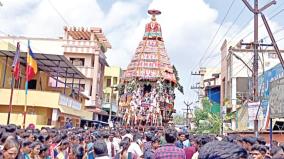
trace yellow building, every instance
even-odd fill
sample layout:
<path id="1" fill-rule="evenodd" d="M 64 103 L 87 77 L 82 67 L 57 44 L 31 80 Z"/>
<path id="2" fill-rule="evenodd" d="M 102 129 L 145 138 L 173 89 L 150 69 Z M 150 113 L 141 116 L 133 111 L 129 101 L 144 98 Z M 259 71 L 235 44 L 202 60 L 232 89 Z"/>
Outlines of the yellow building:
<path id="1" fill-rule="evenodd" d="M 11 116 L 10 119 L 10 123 L 18 125 L 23 125 L 25 103 L 27 104 L 26 119 L 25 125 L 34 124 L 38 127 L 46 126 L 51 127 L 63 127 L 67 120 L 72 120 L 73 126 L 80 126 L 80 120 L 92 120 L 92 112 L 85 111 L 85 102 L 86 96 L 80 93 L 80 90 L 76 90 L 73 86 L 75 82 L 67 84 L 66 81 L 60 81 L 57 79 L 64 78 L 85 79 L 86 77 L 70 63 L 68 59 L 62 54 L 53 54 L 35 53 L 35 59 L 38 64 L 38 74 L 30 81 L 28 86 L 29 88 L 27 97 L 27 101 L 25 101 L 25 91 L 24 87 L 25 83 L 26 52 L 21 52 L 20 59 L 21 64 L 20 67 L 20 80 L 15 82 L 15 87 L 13 95 Z M 12 68 L 11 67 L 15 53 L 15 44 L 1 42 L 0 45 L 0 119 L 1 117 L 0 124 L 7 124 L 7 119 L 8 115 L 11 92 Z M 65 88 L 53 87 L 49 84 L 51 79 L 57 80 L 56 84 L 60 82 L 65 84 Z M 21 48 L 25 48 L 25 46 L 21 46 Z"/>
<path id="2" fill-rule="evenodd" d="M 115 90 L 114 87 L 120 83 L 120 79 L 122 75 L 122 70 L 120 67 L 116 67 L 112 66 L 110 67 L 105 67 L 104 77 L 103 90 L 104 94 L 103 101 L 103 109 L 107 110 L 109 113 L 110 105 L 111 100 L 112 102 L 112 113 L 115 114 L 117 113 L 118 109 L 118 100 L 119 98 L 118 91 Z M 107 117 L 103 117 L 105 122 Z M 112 95 L 112 100 L 111 97 L 111 93 Z M 113 88 L 113 92 L 112 91 Z"/>

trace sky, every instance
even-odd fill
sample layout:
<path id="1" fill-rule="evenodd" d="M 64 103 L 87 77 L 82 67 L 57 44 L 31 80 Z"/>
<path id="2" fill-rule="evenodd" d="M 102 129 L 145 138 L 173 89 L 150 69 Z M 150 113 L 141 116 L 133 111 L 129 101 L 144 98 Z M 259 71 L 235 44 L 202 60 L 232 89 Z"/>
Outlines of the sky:
<path id="1" fill-rule="evenodd" d="M 240 0 L 133 0 L 20 0 L 0 0 L 3 5 L 0 9 L 0 34 L 7 34 L 19 36 L 44 37 L 57 38 L 63 36 L 63 26 L 93 27 L 101 27 L 113 47 L 106 54 L 109 65 L 126 68 L 135 52 L 135 50 L 142 38 L 145 24 L 150 21 L 150 16 L 146 14 L 148 9 L 158 9 L 163 13 L 156 19 L 161 25 L 166 48 L 172 64 L 176 66 L 185 92 L 184 96 L 177 91 L 176 105 L 175 106 L 179 114 L 185 108 L 184 101 L 197 101 L 197 93 L 189 87 L 199 80 L 198 77 L 194 77 L 190 75 L 191 71 L 197 71 L 197 67 L 218 67 L 221 61 L 220 54 L 220 46 L 225 39 L 229 39 L 229 41 L 238 41 L 252 31 L 253 26 L 252 19 L 253 15 Z M 269 20 L 273 32 L 284 27 L 283 15 L 284 1 L 278 0 L 278 4 L 272 6 L 263 12 L 268 18 L 276 13 L 280 12 L 278 15 Z M 264 27 L 260 27 L 259 37 L 261 38 L 267 35 Z M 284 37 L 284 31 L 282 30 L 275 35 L 276 40 Z M 249 42 L 253 39 L 252 34 L 243 39 Z M 262 0 L 260 6 L 264 5 L 269 0 Z M 283 40 L 279 45 L 284 47 Z M 270 42 L 266 38 L 264 42 Z M 236 21 L 234 20 L 240 15 Z M 232 6 L 229 11 L 229 6 Z"/>

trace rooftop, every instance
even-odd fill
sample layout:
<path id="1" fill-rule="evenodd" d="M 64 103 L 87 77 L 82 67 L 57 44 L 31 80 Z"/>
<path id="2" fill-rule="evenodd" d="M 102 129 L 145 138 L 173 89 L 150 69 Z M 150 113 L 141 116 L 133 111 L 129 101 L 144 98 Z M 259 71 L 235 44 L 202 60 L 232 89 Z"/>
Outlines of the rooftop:
<path id="1" fill-rule="evenodd" d="M 46 54 L 42 53 L 34 53 L 35 57 L 35 59 L 37 62 L 39 70 L 46 72 L 52 77 L 54 78 L 58 76 L 58 77 L 69 78 L 84 79 L 86 78 L 70 61 L 63 55 Z M 0 56 L 14 58 L 15 54 L 15 52 L 14 51 L 0 50 Z M 26 52 L 21 52 L 20 57 L 20 62 L 21 64 L 26 65 Z"/>
<path id="2" fill-rule="evenodd" d="M 91 33 L 93 33 L 95 34 L 95 38 L 105 47 L 110 49 L 111 48 L 111 44 L 109 43 L 107 39 L 103 33 L 101 28 L 95 27 L 86 28 L 82 27 L 64 27 L 64 30 L 75 40 L 90 40 L 91 38 Z"/>

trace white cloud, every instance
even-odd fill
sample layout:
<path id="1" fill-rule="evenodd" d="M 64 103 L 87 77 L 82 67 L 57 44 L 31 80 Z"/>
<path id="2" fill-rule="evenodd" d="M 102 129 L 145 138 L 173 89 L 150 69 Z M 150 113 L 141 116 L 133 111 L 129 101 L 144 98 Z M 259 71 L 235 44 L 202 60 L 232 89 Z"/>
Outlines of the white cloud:
<path id="1" fill-rule="evenodd" d="M 90 0 L 79 1 L 71 0 L 59 0 L 61 1 L 50 0 L 51 2 L 68 22 L 73 25 L 80 26 L 102 26 L 106 32 L 107 36 L 113 47 L 107 54 L 109 65 L 118 65 L 126 67 L 134 54 L 139 42 L 142 38 L 145 24 L 150 21 L 150 16 L 147 15 L 147 9 L 155 8 L 162 11 L 162 15 L 157 17 L 158 21 L 162 25 L 163 34 L 167 50 L 172 62 L 177 68 L 184 84 L 186 95 L 188 96 L 190 68 L 192 64 L 196 62 L 197 57 L 199 57 L 205 46 L 209 41 L 208 37 L 212 36 L 212 32 L 219 26 L 214 23 L 218 15 L 217 11 L 211 8 L 201 0 L 188 0 L 180 0 L 176 1 L 168 0 L 156 0 L 152 2 L 138 1 L 114 1 L 108 13 L 104 13 L 100 8 L 96 1 Z M 2 12 L 0 9 L 0 24 L 6 24 L 0 28 L 7 32 L 24 35 L 35 36 L 42 36 L 55 37 L 62 36 L 64 23 L 53 9 L 48 0 L 39 1 L 27 0 L 15 2 L 16 0 L 2 1 L 6 7 Z M 177 104 L 179 108 L 184 105 L 182 103 L 184 96 L 178 95 Z M 22 15 L 19 11 L 23 8 L 29 8 L 26 10 Z M 1 16 L 6 14 L 7 17 Z M 202 9 L 202 14 L 199 13 Z"/>
<path id="2" fill-rule="evenodd" d="M 51 2 L 68 22 L 73 26 L 93 26 L 102 27 L 113 48 L 107 52 L 108 61 L 110 65 L 117 65 L 125 68 L 130 61 L 144 33 L 144 27 L 146 23 L 150 21 L 150 16 L 147 15 L 147 9 L 158 9 L 162 11 L 161 15 L 157 17 L 158 22 L 161 24 L 167 51 L 172 63 L 178 69 L 185 92 L 185 96 L 178 93 L 176 104 L 178 110 L 184 107 L 183 100 L 188 99 L 193 100 L 197 94 L 190 90 L 190 86 L 196 78 L 190 78 L 190 72 L 192 68 L 199 60 L 220 24 L 216 23 L 216 20 L 219 15 L 217 10 L 213 9 L 202 0 L 155 0 L 151 1 L 139 0 L 132 1 L 118 0 L 114 2 L 108 12 L 104 12 L 96 0 L 50 0 Z M 65 24 L 59 16 L 53 9 L 48 0 L 2 0 L 3 7 L 0 7 L 0 30 L 11 34 L 30 36 L 35 36 L 54 37 L 63 36 L 63 27 Z M 231 23 L 224 24 L 212 46 L 213 48 L 223 35 Z M 209 64 L 220 60 L 218 57 L 208 61 Z M 232 33 L 238 29 L 238 26 L 234 26 Z M 245 29 L 250 30 L 252 23 Z M 280 26 L 276 24 L 272 24 L 276 28 Z M 209 52 L 209 56 L 214 53 Z M 232 37 L 231 33 L 228 37 Z"/>

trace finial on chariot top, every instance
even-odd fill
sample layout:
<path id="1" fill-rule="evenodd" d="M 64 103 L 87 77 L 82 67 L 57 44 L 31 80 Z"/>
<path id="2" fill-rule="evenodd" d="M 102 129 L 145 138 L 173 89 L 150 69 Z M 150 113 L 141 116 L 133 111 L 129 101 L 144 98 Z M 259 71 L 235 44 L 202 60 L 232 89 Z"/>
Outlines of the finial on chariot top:
<path id="1" fill-rule="evenodd" d="M 148 10 L 148 14 L 152 15 L 152 16 L 151 20 L 154 21 L 156 21 L 156 15 L 160 15 L 161 13 L 161 11 L 153 9 L 152 10 Z"/>

